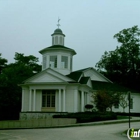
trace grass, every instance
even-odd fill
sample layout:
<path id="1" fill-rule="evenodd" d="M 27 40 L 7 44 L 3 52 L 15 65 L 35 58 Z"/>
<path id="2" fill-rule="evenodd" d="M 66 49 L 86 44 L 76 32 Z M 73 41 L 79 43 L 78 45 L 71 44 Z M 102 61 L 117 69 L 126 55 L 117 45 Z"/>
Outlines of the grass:
<path id="1" fill-rule="evenodd" d="M 117 119 L 117 120 L 124 119 L 129 119 L 129 117 L 130 116 L 119 116 L 118 114 Z M 131 120 L 133 118 L 131 117 L 130 117 Z"/>

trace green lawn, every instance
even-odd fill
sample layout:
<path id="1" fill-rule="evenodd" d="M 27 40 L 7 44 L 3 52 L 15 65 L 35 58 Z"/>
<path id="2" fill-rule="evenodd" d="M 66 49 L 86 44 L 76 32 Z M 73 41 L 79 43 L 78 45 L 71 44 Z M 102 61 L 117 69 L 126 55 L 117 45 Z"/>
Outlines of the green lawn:
<path id="1" fill-rule="evenodd" d="M 129 116 L 119 116 L 118 114 L 117 118 L 118 120 L 123 119 L 129 119 Z M 130 119 L 132 118 L 131 116 Z"/>

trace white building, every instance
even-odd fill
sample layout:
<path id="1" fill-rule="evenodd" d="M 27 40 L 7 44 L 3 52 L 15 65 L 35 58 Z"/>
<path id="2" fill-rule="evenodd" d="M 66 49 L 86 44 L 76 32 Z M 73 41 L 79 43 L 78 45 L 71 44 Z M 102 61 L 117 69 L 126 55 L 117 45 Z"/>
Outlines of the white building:
<path id="1" fill-rule="evenodd" d="M 61 112 L 85 112 L 85 104 L 91 104 L 91 100 L 92 100 L 91 96 L 95 91 L 105 89 L 111 90 L 114 89 L 119 91 L 121 90 L 126 91 L 126 89 L 123 89 L 118 86 L 114 84 L 108 79 L 91 67 L 76 71 L 72 71 L 73 63 L 73 57 L 77 53 L 72 49 L 65 46 L 64 47 L 65 37 L 61 29 L 57 28 L 52 35 L 52 46 L 43 49 L 43 50 L 39 51 L 42 55 L 42 71 L 34 76 L 26 80 L 21 84 L 22 90 L 22 101 L 21 118 L 29 118 L 28 114 L 30 113 L 30 118 L 34 117 L 38 118 L 39 115 L 44 112 L 54 112 L 52 113 Z M 130 112 L 140 112 L 140 108 L 139 108 L 138 104 L 140 100 L 140 95 L 135 93 L 131 97 L 133 100 L 133 106 Z M 118 111 L 122 112 L 122 108 L 113 108 L 114 111 Z M 127 113 L 128 108 L 124 109 Z"/>

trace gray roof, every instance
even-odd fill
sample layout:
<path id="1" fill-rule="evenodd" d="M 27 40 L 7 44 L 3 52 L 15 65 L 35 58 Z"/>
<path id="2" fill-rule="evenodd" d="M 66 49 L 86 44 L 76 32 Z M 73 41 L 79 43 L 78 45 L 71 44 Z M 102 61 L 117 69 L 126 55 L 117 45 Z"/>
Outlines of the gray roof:
<path id="1" fill-rule="evenodd" d="M 91 80 L 92 84 L 92 89 L 95 90 L 102 90 L 113 91 L 122 92 L 126 92 L 130 91 L 134 93 L 138 93 L 139 92 L 125 87 L 118 84 L 113 83 L 111 82 L 97 81 Z M 67 76 L 79 83 L 83 84 L 87 84 L 87 83 L 90 78 L 91 77 L 86 77 L 82 76 L 83 72 L 84 71 L 90 68 L 86 68 L 84 69 L 83 69 L 72 72 L 68 75 L 65 76 Z"/>
<path id="2" fill-rule="evenodd" d="M 42 53 L 49 50 L 64 50 L 73 52 L 74 56 L 76 54 L 75 50 L 72 49 L 61 45 L 52 45 L 54 46 L 50 46 L 43 49 L 38 52 L 41 53 Z"/>

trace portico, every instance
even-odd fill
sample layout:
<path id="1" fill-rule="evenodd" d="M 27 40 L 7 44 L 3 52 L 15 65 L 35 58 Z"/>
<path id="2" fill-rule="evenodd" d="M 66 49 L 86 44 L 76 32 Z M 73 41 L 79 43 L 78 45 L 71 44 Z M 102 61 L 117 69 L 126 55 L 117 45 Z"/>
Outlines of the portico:
<path id="1" fill-rule="evenodd" d="M 24 88 L 22 91 L 22 112 L 27 111 L 41 111 L 45 112 L 43 111 L 52 112 L 64 112 L 66 111 L 65 107 L 66 103 L 64 102 L 66 102 L 65 95 L 65 89 L 44 89 Z M 28 102 L 27 99 L 25 103 L 25 100 L 27 97 L 28 98 Z M 29 91 L 29 95 L 28 93 Z"/>
<path id="2" fill-rule="evenodd" d="M 85 92 L 84 90 L 80 91 L 77 87 L 76 85 L 74 90 L 71 86 L 61 85 L 60 84 L 59 89 L 57 84 L 56 89 L 54 84 L 52 89 L 52 85 L 46 85 L 42 86 L 42 84 L 40 87 L 35 85 L 33 87 L 33 85 L 28 87 L 27 86 L 22 89 L 22 112 L 28 111 L 31 112 L 41 111 L 42 112 L 79 112 L 79 111 L 83 112 L 85 111 L 84 107 L 87 102 L 87 92 Z M 73 101 L 72 99 L 73 97 Z M 48 88 L 45 88 L 46 87 Z"/>

